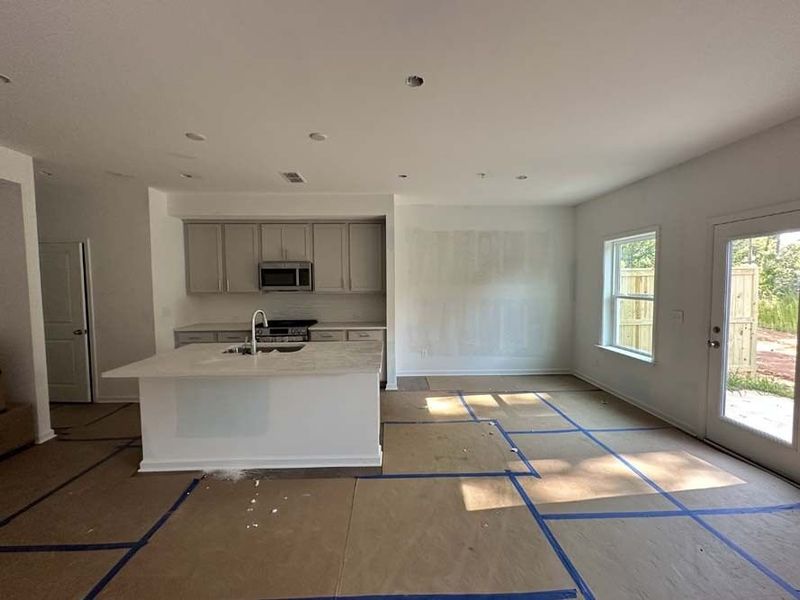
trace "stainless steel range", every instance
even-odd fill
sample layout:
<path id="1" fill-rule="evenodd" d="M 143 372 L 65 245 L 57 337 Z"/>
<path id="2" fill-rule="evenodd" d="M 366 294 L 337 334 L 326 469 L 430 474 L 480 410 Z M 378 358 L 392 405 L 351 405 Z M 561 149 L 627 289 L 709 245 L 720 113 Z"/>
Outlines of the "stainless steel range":
<path id="1" fill-rule="evenodd" d="M 260 326 L 256 326 L 256 333 L 255 337 L 257 342 L 306 342 L 309 338 L 308 328 L 318 322 L 315 320 L 274 320 L 270 319 L 268 322 L 268 327 Z"/>

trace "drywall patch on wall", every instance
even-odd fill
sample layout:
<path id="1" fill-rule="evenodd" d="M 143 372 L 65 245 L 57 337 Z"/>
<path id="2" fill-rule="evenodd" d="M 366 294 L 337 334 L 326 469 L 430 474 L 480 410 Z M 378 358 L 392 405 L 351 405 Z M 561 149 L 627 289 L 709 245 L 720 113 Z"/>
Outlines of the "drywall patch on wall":
<path id="1" fill-rule="evenodd" d="M 560 371 L 570 368 L 570 320 L 572 292 L 572 208 L 501 208 L 397 206 L 398 247 L 397 258 L 398 300 L 398 352 L 400 373 L 483 373 Z"/>

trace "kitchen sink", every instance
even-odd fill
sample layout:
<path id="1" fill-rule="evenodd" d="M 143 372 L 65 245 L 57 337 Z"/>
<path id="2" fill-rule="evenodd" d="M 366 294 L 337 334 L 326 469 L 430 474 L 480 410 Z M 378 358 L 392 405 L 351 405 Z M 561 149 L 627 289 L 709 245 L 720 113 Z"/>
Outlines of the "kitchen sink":
<path id="1" fill-rule="evenodd" d="M 300 351 L 306 344 L 286 345 L 257 344 L 257 353 L 269 353 L 273 352 L 284 353 L 291 353 Z M 252 349 L 250 344 L 243 344 L 241 345 L 231 346 L 223 351 L 224 354 L 233 354 L 248 355 L 252 354 Z"/>

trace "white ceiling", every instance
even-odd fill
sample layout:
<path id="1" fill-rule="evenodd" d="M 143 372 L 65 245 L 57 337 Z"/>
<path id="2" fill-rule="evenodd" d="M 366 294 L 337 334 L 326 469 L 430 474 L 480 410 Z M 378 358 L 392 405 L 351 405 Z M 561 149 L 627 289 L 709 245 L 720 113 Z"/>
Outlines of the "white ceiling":
<path id="1" fill-rule="evenodd" d="M 800 2 L 775 0 L 449 0 L 249 0 L 6 0 L 0 4 L 0 71 L 14 80 L 0 87 L 0 144 L 31 154 L 57 178 L 85 170 L 128 172 L 143 183 L 170 190 L 372 193 L 394 193 L 441 203 L 575 203 L 800 115 Z M 298 170 L 309 180 L 304 186 L 291 186 L 277 175 L 282 170 Z M 404 84 L 407 74 L 422 74 L 426 85 L 413 90 Z M 186 140 L 186 130 L 208 135 L 205 144 Z M 329 134 L 327 142 L 312 142 L 306 135 L 315 130 Z M 181 170 L 197 174 L 201 179 L 181 179 Z"/>

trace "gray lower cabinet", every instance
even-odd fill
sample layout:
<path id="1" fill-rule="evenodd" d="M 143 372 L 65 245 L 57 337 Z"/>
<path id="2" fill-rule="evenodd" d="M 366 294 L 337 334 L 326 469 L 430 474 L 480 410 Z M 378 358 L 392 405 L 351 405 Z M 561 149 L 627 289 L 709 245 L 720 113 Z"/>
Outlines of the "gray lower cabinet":
<path id="1" fill-rule="evenodd" d="M 226 224 L 223 226 L 224 240 L 225 291 L 231 293 L 246 293 L 259 292 L 258 269 L 261 254 L 260 247 L 260 229 L 258 224 Z"/>
<path id="2" fill-rule="evenodd" d="M 185 225 L 186 279 L 187 291 L 191 293 L 218 293 L 223 291 L 222 228 L 221 224 L 196 223 L 190 223 Z"/>
<path id="3" fill-rule="evenodd" d="M 322 342 L 327 341 L 368 341 L 372 340 L 383 342 L 383 358 L 380 379 L 382 383 L 387 381 L 385 329 L 355 329 L 329 330 L 325 330 L 312 330 L 309 332 L 310 336 L 310 341 Z"/>
<path id="4" fill-rule="evenodd" d="M 244 331 L 208 331 L 192 332 L 182 331 L 180 332 L 174 332 L 176 348 L 190 344 L 205 343 L 242 343 L 249 337 L 249 333 Z"/>
<path id="5" fill-rule="evenodd" d="M 175 348 L 190 344 L 205 343 L 215 343 L 217 340 L 217 336 L 216 332 L 175 332 Z"/>

